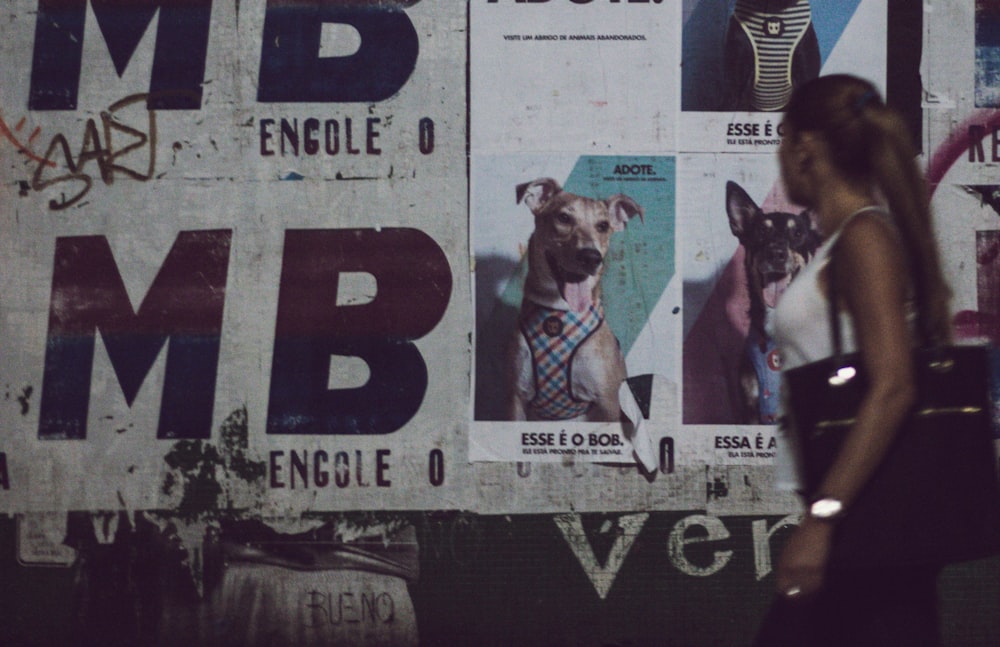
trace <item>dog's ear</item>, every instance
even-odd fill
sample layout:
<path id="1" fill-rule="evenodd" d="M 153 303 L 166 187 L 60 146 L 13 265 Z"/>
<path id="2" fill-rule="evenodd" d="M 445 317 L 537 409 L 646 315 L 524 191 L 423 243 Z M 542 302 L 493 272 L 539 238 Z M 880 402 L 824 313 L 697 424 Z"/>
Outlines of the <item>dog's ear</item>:
<path id="1" fill-rule="evenodd" d="M 629 196 L 622 194 L 615 194 L 605 200 L 611 221 L 613 230 L 618 231 L 624 230 L 627 223 L 633 216 L 639 216 L 640 221 L 644 221 L 644 212 L 641 206 Z"/>
<path id="2" fill-rule="evenodd" d="M 806 238 L 806 249 L 811 256 L 818 248 L 822 241 L 822 235 L 819 228 L 818 221 L 818 215 L 811 209 L 806 209 L 801 212 L 801 216 L 807 220 L 809 227 Z"/>
<path id="3" fill-rule="evenodd" d="M 743 188 L 733 181 L 727 181 L 726 188 L 726 209 L 732 233 L 741 240 L 747 231 L 751 220 L 761 213 L 761 209 L 746 192 Z"/>
<path id="4" fill-rule="evenodd" d="M 519 203 L 523 200 L 532 212 L 536 214 L 551 198 L 562 190 L 561 185 L 555 180 L 551 178 L 540 178 L 533 181 L 517 185 L 516 190 L 516 202 Z"/>

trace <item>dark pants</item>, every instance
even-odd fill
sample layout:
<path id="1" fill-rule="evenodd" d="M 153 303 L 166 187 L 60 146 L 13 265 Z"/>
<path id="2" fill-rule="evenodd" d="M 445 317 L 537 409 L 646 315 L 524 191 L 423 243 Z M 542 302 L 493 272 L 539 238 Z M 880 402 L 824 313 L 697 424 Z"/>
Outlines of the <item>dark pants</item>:
<path id="1" fill-rule="evenodd" d="M 881 570 L 831 576 L 821 592 L 805 599 L 790 600 L 782 596 L 777 597 L 765 617 L 753 643 L 754 647 L 937 647 L 940 643 L 937 584 L 940 569 L 923 567 L 904 570 Z"/>

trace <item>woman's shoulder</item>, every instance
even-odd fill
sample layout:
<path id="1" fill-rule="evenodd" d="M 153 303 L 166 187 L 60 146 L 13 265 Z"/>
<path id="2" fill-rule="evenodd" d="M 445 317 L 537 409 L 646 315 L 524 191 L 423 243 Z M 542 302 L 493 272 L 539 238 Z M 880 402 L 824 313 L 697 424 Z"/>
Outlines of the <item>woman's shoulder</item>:
<path id="1" fill-rule="evenodd" d="M 888 214 L 880 210 L 870 210 L 856 216 L 844 227 L 836 244 L 837 272 L 845 289 L 849 291 L 853 289 L 874 290 L 876 285 L 899 286 L 890 288 L 893 293 L 907 290 L 903 287 L 909 274 L 907 256 L 900 232 Z"/>
<path id="2" fill-rule="evenodd" d="M 837 247 L 849 254 L 898 254 L 901 249 L 901 240 L 900 233 L 889 212 L 881 208 L 871 208 L 858 213 L 852 217 L 844 226 L 837 241 Z"/>

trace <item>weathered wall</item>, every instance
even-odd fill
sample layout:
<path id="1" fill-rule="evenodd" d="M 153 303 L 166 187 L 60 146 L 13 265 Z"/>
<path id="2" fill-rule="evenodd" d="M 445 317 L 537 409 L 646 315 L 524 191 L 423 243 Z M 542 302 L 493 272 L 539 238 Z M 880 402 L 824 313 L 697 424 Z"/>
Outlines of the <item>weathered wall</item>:
<path id="1" fill-rule="evenodd" d="M 741 644 L 770 596 L 772 562 L 799 510 L 794 496 L 776 490 L 773 393 L 749 410 L 739 377 L 754 316 L 741 246 L 726 214 L 727 185 L 767 211 L 801 212 L 782 194 L 774 153 L 780 140 L 780 97 L 741 98 L 726 70 L 751 64 L 725 37 L 735 0 L 259 0 L 10 0 L 0 23 L 0 258 L 0 502 L 4 593 L 0 641 L 62 645 L 72 635 L 95 644 L 323 644 Z M 1000 5 L 983 1 L 812 0 L 772 15 L 773 35 L 796 33 L 807 4 L 812 27 L 796 57 L 810 56 L 822 74 L 847 71 L 872 78 L 907 116 L 924 154 L 962 338 L 1000 341 L 997 67 L 1000 63 Z M 603 264 L 601 306 L 625 358 L 631 422 L 513 421 L 510 416 L 511 352 L 529 268 L 533 190 L 517 188 L 542 177 L 591 200 L 623 195 L 640 208 L 615 225 Z M 943 581 L 945 624 L 950 644 L 995 644 L 1000 634 L 996 562 L 950 568 Z M 761 390 L 774 389 L 775 357 L 763 354 Z M 251 591 L 272 603 L 254 606 L 232 592 Z"/>

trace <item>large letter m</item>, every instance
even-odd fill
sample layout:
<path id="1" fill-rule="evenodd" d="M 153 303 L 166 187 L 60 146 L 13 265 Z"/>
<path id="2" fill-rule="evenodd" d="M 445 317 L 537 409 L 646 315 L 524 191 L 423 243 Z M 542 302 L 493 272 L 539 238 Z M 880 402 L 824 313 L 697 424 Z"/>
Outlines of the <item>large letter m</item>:
<path id="1" fill-rule="evenodd" d="M 200 109 L 207 51 L 212 0 L 89 0 L 118 75 L 122 75 L 156 12 L 160 11 L 149 90 L 148 109 Z M 81 70 L 87 0 L 38 0 L 29 100 L 29 110 L 76 110 Z"/>
<path id="2" fill-rule="evenodd" d="M 130 408 L 164 344 L 169 338 L 157 438 L 210 438 L 231 235 L 231 229 L 180 233 L 138 309 L 134 312 L 107 239 L 102 236 L 62 237 L 56 242 L 38 433 L 40 439 L 85 439 L 86 433 L 96 333 L 100 334 L 127 403 Z"/>

